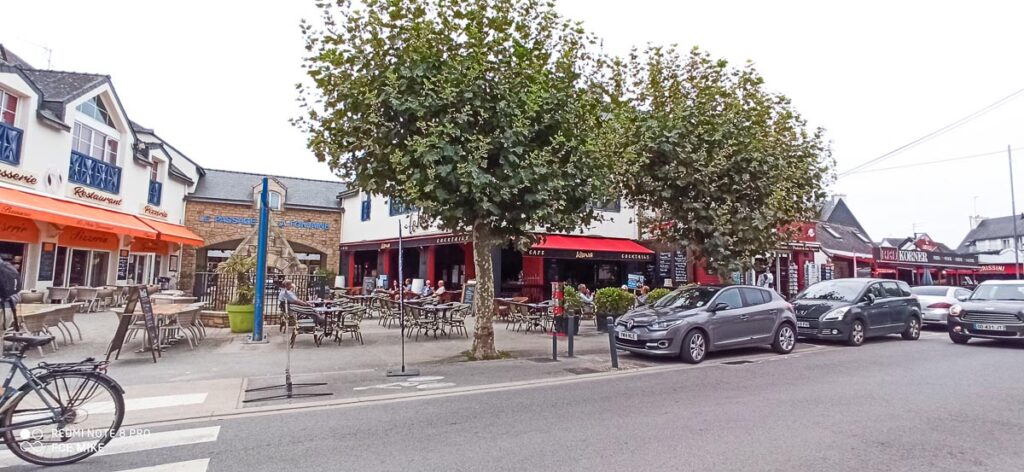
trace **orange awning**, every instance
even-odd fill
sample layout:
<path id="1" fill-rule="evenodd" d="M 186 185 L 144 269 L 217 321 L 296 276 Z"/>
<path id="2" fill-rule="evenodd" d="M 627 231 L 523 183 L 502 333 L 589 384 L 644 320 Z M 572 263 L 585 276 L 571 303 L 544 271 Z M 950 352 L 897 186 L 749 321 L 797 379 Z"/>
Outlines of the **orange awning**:
<path id="1" fill-rule="evenodd" d="M 202 238 L 183 226 L 154 220 L 146 218 L 143 221 L 154 229 L 159 233 L 159 239 L 163 241 L 171 242 L 198 247 L 202 247 L 204 243 Z"/>
<path id="2" fill-rule="evenodd" d="M 8 188 L 0 187 L 0 215 L 9 215 L 43 221 L 60 225 L 66 225 L 106 232 L 146 238 L 157 238 L 157 233 L 134 216 L 74 202 L 44 196 Z"/>
<path id="3" fill-rule="evenodd" d="M 39 232 L 35 223 L 31 219 L 9 216 L 0 221 L 0 240 L 7 241 L 13 241 L 29 243 L 34 243 L 39 241 Z"/>

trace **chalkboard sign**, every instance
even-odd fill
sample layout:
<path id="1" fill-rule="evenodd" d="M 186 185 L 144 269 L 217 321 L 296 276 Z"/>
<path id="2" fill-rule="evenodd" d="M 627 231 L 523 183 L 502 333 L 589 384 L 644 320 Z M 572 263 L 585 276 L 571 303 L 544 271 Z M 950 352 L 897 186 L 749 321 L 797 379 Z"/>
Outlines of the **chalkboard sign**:
<path id="1" fill-rule="evenodd" d="M 128 274 L 129 254 L 129 250 L 120 250 L 119 255 L 117 267 L 117 276 L 116 280 L 126 280 Z"/>
<path id="2" fill-rule="evenodd" d="M 462 299 L 461 303 L 466 304 L 473 305 L 475 300 L 476 282 L 475 280 L 467 281 L 462 291 Z"/>
<path id="3" fill-rule="evenodd" d="M 372 277 L 368 276 L 363 279 L 362 291 L 363 289 L 363 295 L 369 295 L 373 293 L 376 287 L 376 280 Z"/>
<path id="4" fill-rule="evenodd" d="M 134 312 L 137 305 L 141 305 L 147 336 L 147 345 L 152 355 L 154 363 L 157 362 L 157 357 L 160 353 L 158 342 L 159 336 L 158 329 L 147 287 L 143 285 L 138 285 L 130 288 L 124 311 L 113 339 L 108 347 L 107 361 L 113 352 L 117 352 L 115 359 L 119 357 L 127 332 L 132 322 Z"/>
<path id="5" fill-rule="evenodd" d="M 687 259 L 685 251 L 676 251 L 674 263 L 673 269 L 674 268 L 673 278 L 676 283 L 684 283 L 688 281 Z"/>
<path id="6" fill-rule="evenodd" d="M 56 245 L 55 243 L 43 243 L 39 261 L 39 270 L 38 281 L 53 281 L 54 272 Z"/>
<path id="7" fill-rule="evenodd" d="M 670 277 L 671 273 L 673 258 L 673 252 L 659 252 L 657 258 L 658 270 L 657 268 L 658 277 L 662 278 L 666 278 Z"/>

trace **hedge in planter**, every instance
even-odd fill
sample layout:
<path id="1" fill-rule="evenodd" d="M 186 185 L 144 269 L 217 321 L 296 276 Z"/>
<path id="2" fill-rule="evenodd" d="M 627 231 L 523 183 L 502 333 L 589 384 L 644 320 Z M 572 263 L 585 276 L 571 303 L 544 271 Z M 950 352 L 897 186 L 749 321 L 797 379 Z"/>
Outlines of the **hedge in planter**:
<path id="1" fill-rule="evenodd" d="M 628 291 L 613 287 L 599 289 L 595 295 L 594 299 L 595 311 L 597 315 L 597 323 L 599 331 L 604 331 L 608 328 L 606 319 L 609 316 L 616 318 L 624 314 L 635 305 L 635 296 Z"/>
<path id="2" fill-rule="evenodd" d="M 658 300 L 671 293 L 671 290 L 666 288 L 658 288 L 649 292 L 646 299 L 646 304 L 651 305 L 658 301 Z"/>
<path id="3" fill-rule="evenodd" d="M 253 332 L 255 308 L 253 304 L 255 296 L 255 291 L 249 275 L 255 270 L 256 262 L 255 256 L 232 255 L 224 265 L 224 274 L 235 277 L 236 281 L 235 295 L 230 303 L 225 306 L 228 316 L 231 333 L 242 333 Z"/>

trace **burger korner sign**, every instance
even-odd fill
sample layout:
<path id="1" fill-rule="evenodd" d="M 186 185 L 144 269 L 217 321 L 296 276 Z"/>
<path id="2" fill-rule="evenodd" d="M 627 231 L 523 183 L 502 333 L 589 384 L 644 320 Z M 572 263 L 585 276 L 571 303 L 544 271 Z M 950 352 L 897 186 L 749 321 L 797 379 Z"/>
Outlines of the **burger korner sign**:
<path id="1" fill-rule="evenodd" d="M 959 266 L 976 267 L 978 263 L 976 256 L 969 256 L 960 254 L 939 252 L 931 252 L 915 250 L 904 250 L 896 248 L 875 248 L 876 258 L 880 262 L 948 266 Z"/>

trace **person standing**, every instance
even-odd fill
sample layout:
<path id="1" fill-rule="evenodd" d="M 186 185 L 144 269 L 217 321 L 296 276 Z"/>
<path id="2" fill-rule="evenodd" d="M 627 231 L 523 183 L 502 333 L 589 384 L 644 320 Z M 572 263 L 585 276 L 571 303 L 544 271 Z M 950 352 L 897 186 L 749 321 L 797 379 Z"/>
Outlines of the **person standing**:
<path id="1" fill-rule="evenodd" d="M 12 314 L 12 324 L 15 331 L 19 330 L 16 307 L 19 302 L 20 276 L 18 269 L 6 259 L 0 259 L 0 310 L 3 314 L 3 324 L 2 329 L 6 331 L 7 327 L 6 309 L 9 307 Z"/>
<path id="2" fill-rule="evenodd" d="M 774 277 L 770 270 L 766 270 L 757 278 L 757 286 L 765 288 L 774 289 Z"/>

